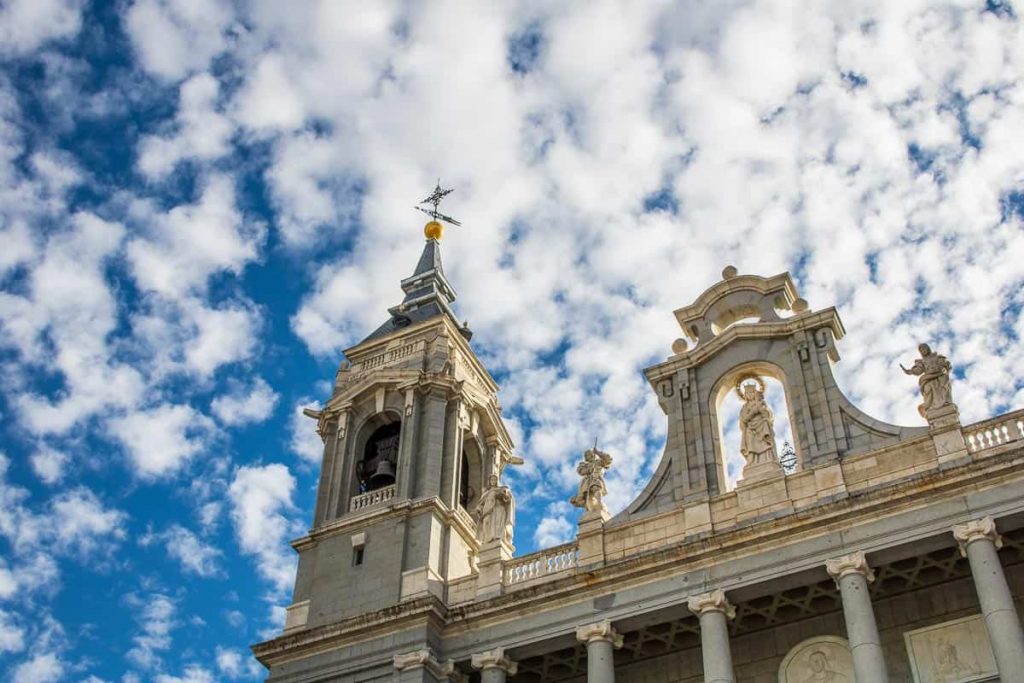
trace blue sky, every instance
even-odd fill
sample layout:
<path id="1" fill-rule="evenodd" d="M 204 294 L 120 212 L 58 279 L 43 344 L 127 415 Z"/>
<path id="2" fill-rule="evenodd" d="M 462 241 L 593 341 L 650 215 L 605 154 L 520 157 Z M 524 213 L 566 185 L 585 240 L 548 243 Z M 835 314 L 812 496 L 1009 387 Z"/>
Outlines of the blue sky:
<path id="1" fill-rule="evenodd" d="M 765 276 L 789 269 L 813 309 L 836 304 L 847 330 L 836 369 L 841 386 L 869 415 L 918 425 L 916 384 L 897 370 L 927 339 L 956 366 L 955 395 L 966 423 L 1024 405 L 1024 294 L 1024 31 L 1020 1 L 845 0 L 796 8 L 785 0 L 548 3 L 396 2 L 354 3 L 205 0 L 7 0 L 0 10 L 0 681 L 175 682 L 254 680 L 262 674 L 246 647 L 279 631 L 295 568 L 288 542 L 308 528 L 319 463 L 319 441 L 300 409 L 324 401 L 345 348 L 382 323 L 422 247 L 422 217 L 411 208 L 440 178 L 457 189 L 444 207 L 465 225 L 448 231 L 441 250 L 478 353 L 502 385 L 503 412 L 526 464 L 509 476 L 519 504 L 516 544 L 520 553 L 572 538 L 575 462 L 595 438 L 614 458 L 608 502 L 617 511 L 642 487 L 660 455 L 665 421 L 639 370 L 668 356 L 680 332 L 670 314 L 718 279 L 725 264 Z"/>

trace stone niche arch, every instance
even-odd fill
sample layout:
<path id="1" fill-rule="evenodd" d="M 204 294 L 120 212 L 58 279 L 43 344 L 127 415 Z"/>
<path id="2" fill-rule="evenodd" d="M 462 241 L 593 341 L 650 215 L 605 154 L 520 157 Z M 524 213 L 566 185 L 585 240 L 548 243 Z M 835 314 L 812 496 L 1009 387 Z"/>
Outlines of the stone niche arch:
<path id="1" fill-rule="evenodd" d="M 828 466 L 843 458 L 928 434 L 928 427 L 900 427 L 869 417 L 853 405 L 836 385 L 832 365 L 840 360 L 837 343 L 846 333 L 834 307 L 816 310 L 800 297 L 788 272 L 770 277 L 738 274 L 732 266 L 723 270 L 723 279 L 703 292 L 693 303 L 674 312 L 683 336 L 671 344 L 672 356 L 644 371 L 668 420 L 665 451 L 650 481 L 630 506 L 608 523 L 614 524 L 714 497 L 726 491 L 716 398 L 739 369 L 758 369 L 783 384 L 794 449 L 801 469 Z"/>
<path id="2" fill-rule="evenodd" d="M 402 420 L 400 412 L 392 410 L 384 410 L 365 417 L 357 426 L 354 439 L 349 450 L 350 475 L 349 497 L 365 492 L 361 485 L 361 478 L 369 479 L 378 463 L 378 453 L 371 452 L 374 445 L 388 448 L 395 479 L 398 475 Z M 384 440 L 390 442 L 385 445 Z"/>
<path id="3" fill-rule="evenodd" d="M 717 455 L 719 488 L 726 491 L 728 445 L 725 441 L 725 425 L 720 415 L 722 406 L 735 390 L 737 381 L 748 376 L 756 376 L 776 381 L 781 386 L 786 412 L 785 416 L 792 438 L 791 444 L 796 454 L 798 470 L 802 468 L 801 445 L 796 437 L 795 416 L 790 397 L 789 382 L 784 370 L 776 364 L 765 361 L 754 361 L 741 364 L 726 371 L 715 381 L 709 394 L 708 412 L 712 427 L 711 431 L 714 448 Z M 777 447 L 779 445 L 779 436 L 780 415 L 775 411 L 775 427 Z"/>
<path id="4" fill-rule="evenodd" d="M 487 448 L 474 433 L 466 431 L 463 436 L 462 448 L 460 456 L 456 504 L 468 512 L 473 508 L 485 487 L 484 476 L 484 454 Z"/>

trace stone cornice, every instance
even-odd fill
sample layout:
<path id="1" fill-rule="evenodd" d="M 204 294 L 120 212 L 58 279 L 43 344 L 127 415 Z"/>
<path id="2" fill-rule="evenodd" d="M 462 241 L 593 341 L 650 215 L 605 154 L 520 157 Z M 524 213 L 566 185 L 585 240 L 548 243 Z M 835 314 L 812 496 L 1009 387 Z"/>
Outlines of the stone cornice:
<path id="1" fill-rule="evenodd" d="M 621 648 L 624 642 L 623 636 L 616 631 L 609 620 L 603 620 L 598 622 L 577 627 L 576 630 L 576 636 L 579 641 L 588 644 L 595 641 L 603 641 L 611 643 L 616 649 Z"/>
<path id="2" fill-rule="evenodd" d="M 961 555 L 967 557 L 967 546 L 976 541 L 987 540 L 993 543 L 997 549 L 1002 547 L 1002 539 L 997 530 L 993 519 L 989 515 L 978 519 L 972 520 L 962 524 L 954 525 L 952 532 L 954 537 L 958 544 Z"/>
<path id="3" fill-rule="evenodd" d="M 395 606 L 342 621 L 297 631 L 254 645 L 251 649 L 258 660 L 268 667 L 309 656 L 313 654 L 363 641 L 376 636 L 382 636 L 398 630 L 428 624 L 440 630 L 447 620 L 448 610 L 440 600 L 433 596 L 424 596 Z"/>
<path id="4" fill-rule="evenodd" d="M 688 609 L 699 617 L 709 612 L 719 612 L 724 613 L 727 619 L 735 618 L 735 608 L 728 600 L 723 590 L 718 589 L 702 594 L 692 596 L 688 599 L 687 604 Z"/>
<path id="5" fill-rule="evenodd" d="M 846 555 L 826 561 L 826 569 L 830 576 L 838 583 L 843 577 L 854 574 L 859 574 L 865 577 L 869 584 L 876 579 L 873 570 L 867 562 L 865 553 L 861 551 L 857 551 Z"/>

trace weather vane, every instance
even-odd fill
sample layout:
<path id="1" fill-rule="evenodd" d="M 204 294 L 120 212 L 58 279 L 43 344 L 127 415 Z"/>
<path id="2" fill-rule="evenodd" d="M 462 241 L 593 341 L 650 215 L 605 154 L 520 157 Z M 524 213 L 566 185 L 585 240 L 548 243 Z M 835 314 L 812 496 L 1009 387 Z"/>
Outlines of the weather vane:
<path id="1" fill-rule="evenodd" d="M 442 220 L 454 226 L 461 226 L 459 221 L 438 211 L 438 207 L 440 203 L 446 196 L 454 191 L 452 188 L 446 189 L 441 188 L 439 179 L 433 193 L 419 203 L 421 205 L 426 204 L 430 204 L 432 208 L 428 209 L 418 205 L 414 207 L 430 216 L 435 221 Z"/>

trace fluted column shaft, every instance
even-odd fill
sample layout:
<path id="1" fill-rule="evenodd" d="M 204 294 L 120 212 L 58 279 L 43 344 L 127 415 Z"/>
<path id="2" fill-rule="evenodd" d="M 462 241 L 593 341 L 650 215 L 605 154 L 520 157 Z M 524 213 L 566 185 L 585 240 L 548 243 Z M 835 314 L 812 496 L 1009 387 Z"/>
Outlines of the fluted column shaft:
<path id="1" fill-rule="evenodd" d="M 874 575 L 862 551 L 828 561 L 825 567 L 838 584 L 842 600 L 843 610 L 856 679 L 857 683 L 885 683 L 888 679 L 882 647 L 868 588 L 868 583 L 874 580 Z"/>
<path id="2" fill-rule="evenodd" d="M 688 602 L 688 608 L 699 617 L 703 670 L 705 683 L 735 683 L 728 632 L 728 620 L 735 616 L 735 611 L 722 590 L 716 590 L 708 593 L 692 597 Z"/>
<path id="3" fill-rule="evenodd" d="M 996 662 L 1002 680 L 1014 680 L 1024 674 L 1024 634 L 997 552 L 1002 543 L 991 516 L 953 527 L 953 533 L 960 546 L 961 553 L 967 557 Z"/>
<path id="4" fill-rule="evenodd" d="M 579 627 L 576 631 L 577 639 L 587 644 L 587 683 L 614 683 L 615 678 L 614 663 L 614 650 L 623 646 L 623 637 L 616 632 L 609 621 L 604 621 Z"/>

